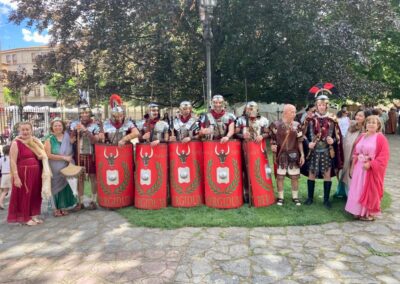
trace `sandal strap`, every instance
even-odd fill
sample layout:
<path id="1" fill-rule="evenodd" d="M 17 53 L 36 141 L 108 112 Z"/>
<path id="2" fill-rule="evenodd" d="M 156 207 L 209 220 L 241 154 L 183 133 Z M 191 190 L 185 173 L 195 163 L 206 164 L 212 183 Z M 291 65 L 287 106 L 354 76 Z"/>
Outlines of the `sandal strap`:
<path id="1" fill-rule="evenodd" d="M 42 224 L 44 221 L 38 217 L 34 216 L 36 217 L 32 217 L 32 220 L 37 223 L 40 224 Z"/>
<path id="2" fill-rule="evenodd" d="M 87 208 L 87 209 L 92 210 L 96 210 L 97 208 L 97 206 L 95 202 L 93 201 L 91 201 L 88 207 Z"/>
<path id="3" fill-rule="evenodd" d="M 61 210 L 56 210 L 54 213 L 54 217 L 60 217 L 64 215 L 62 213 Z"/>
<path id="4" fill-rule="evenodd" d="M 29 220 L 28 222 L 24 223 L 29 226 L 33 226 L 38 225 L 38 223 L 31 219 L 32 220 Z"/>
<path id="5" fill-rule="evenodd" d="M 366 217 L 364 216 L 359 218 L 361 219 L 359 220 L 366 221 L 373 221 L 376 219 L 374 217 L 370 216 Z"/>
<path id="6" fill-rule="evenodd" d="M 83 203 L 80 203 L 76 204 L 74 208 L 73 207 L 72 212 L 77 212 L 81 210 L 85 209 L 85 207 Z"/>

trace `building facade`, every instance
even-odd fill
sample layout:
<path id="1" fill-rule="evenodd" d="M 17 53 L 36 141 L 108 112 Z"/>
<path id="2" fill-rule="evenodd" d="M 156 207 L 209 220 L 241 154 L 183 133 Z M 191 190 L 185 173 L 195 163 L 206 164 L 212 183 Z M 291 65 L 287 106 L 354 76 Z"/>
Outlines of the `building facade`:
<path id="1" fill-rule="evenodd" d="M 1 81 L 3 74 L 4 76 L 3 70 L 6 71 L 8 70 L 8 64 L 4 63 L 0 60 L 0 109 L 2 106 L 3 108 L 5 103 L 4 94 L 4 90 L 3 92 L 4 84 L 2 80 Z"/>
<path id="2" fill-rule="evenodd" d="M 39 46 L 37 47 L 18 48 L 7 50 L 0 50 L 0 61 L 1 69 L 4 69 L 8 71 L 19 71 L 25 69 L 28 74 L 32 74 L 36 64 L 36 57 L 50 52 L 53 48 L 46 46 Z M 56 100 L 55 98 L 48 95 L 44 84 L 38 84 L 33 87 L 31 91 L 25 99 L 24 105 L 43 106 L 55 106 Z M 4 101 L 3 86 L 0 85 L 0 103 Z"/>

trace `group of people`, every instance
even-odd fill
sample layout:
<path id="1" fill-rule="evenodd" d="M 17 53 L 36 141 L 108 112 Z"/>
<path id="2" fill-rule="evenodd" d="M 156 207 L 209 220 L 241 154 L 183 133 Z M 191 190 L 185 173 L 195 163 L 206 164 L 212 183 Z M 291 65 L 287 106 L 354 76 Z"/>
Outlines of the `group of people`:
<path id="1" fill-rule="evenodd" d="M 375 115 L 379 116 L 382 126 L 382 132 L 385 134 L 400 134 L 400 109 L 398 106 L 397 108 L 393 106 L 394 107 L 391 107 L 389 111 L 383 110 L 380 108 L 376 108 L 372 110 L 372 114 Z"/>
<path id="2" fill-rule="evenodd" d="M 148 110 L 143 120 L 136 123 L 126 119 L 121 98 L 115 94 L 110 97 L 111 117 L 102 123 L 94 119 L 88 103 L 80 104 L 80 118 L 67 127 L 61 119 L 54 119 L 51 123 L 51 132 L 43 144 L 32 135 L 32 125 L 28 122 L 21 122 L 18 127 L 19 135 L 12 141 L 9 155 L 12 190 L 7 221 L 34 225 L 41 224 L 40 211 L 42 199 L 41 192 L 47 190 L 49 176 L 46 170 L 48 164 L 51 171 L 51 192 L 55 217 L 67 215 L 72 211 L 97 208 L 96 166 L 95 162 L 94 143 L 106 143 L 122 146 L 136 138 L 142 143 L 150 143 L 154 148 L 160 143 L 171 141 L 216 140 L 226 144 L 231 138 L 262 143 L 269 139 L 272 152 L 277 188 L 276 204 L 282 206 L 284 202 L 283 182 L 285 177 L 291 178 L 292 200 L 297 207 L 302 204 L 297 190 L 301 173 L 307 176 L 307 199 L 303 204 L 310 205 L 314 203 L 315 179 L 323 178 L 323 205 L 327 208 L 331 208 L 330 196 L 332 184 L 331 177 L 338 176 L 340 181 L 337 194 L 348 196 L 346 210 L 358 218 L 365 220 L 373 220 L 374 216 L 380 213 L 380 204 L 383 192 L 383 181 L 389 156 L 388 142 L 381 132 L 382 126 L 378 117 L 359 110 L 344 136 L 336 117 L 328 113 L 330 89 L 319 88 L 315 93 L 315 106 L 307 110 L 301 122 L 295 121 L 296 107 L 287 103 L 284 107 L 282 118 L 271 123 L 259 114 L 256 102 L 248 102 L 241 117 L 236 118 L 233 114 L 226 111 L 224 98 L 220 95 L 215 95 L 212 99 L 212 108 L 198 119 L 193 115 L 191 102 L 187 101 L 181 102 L 179 115 L 174 117 L 170 124 L 161 119 L 158 105 L 153 103 L 148 106 Z M 61 171 L 71 163 L 76 163 L 84 169 L 91 182 L 92 197 L 88 206 L 83 204 L 84 175 L 79 175 L 77 190 L 75 194 L 70 181 Z M 3 193 L 0 198 L 0 206 L 4 208 Z M 6 158 L 6 149 L 3 149 Z M 2 189 L 4 176 L 1 184 Z"/>

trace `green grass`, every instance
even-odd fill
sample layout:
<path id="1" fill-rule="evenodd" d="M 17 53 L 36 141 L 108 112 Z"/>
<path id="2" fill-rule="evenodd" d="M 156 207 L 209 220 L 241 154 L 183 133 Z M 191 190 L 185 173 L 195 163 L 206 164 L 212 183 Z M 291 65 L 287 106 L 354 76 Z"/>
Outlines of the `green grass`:
<path id="1" fill-rule="evenodd" d="M 369 249 L 368 247 L 369 252 L 373 255 L 384 257 L 387 257 L 396 255 L 396 253 L 383 252 L 379 251 L 376 250 L 370 247 Z"/>
<path id="2" fill-rule="evenodd" d="M 91 187 L 90 180 L 85 180 L 84 187 L 84 195 L 91 197 L 92 193 L 91 192 Z"/>
<path id="3" fill-rule="evenodd" d="M 233 226 L 244 227 L 259 227 L 282 226 L 307 225 L 314 225 L 332 222 L 344 222 L 354 220 L 352 216 L 344 211 L 346 200 L 332 197 L 336 191 L 337 183 L 337 179 L 333 177 L 331 194 L 332 210 L 327 210 L 322 204 L 323 187 L 322 180 L 316 181 L 314 200 L 314 204 L 310 206 L 303 205 L 299 207 L 295 206 L 291 200 L 290 180 L 285 178 L 284 192 L 285 190 L 285 203 L 282 207 L 275 205 L 259 208 L 249 208 L 248 204 L 244 204 L 241 208 L 224 210 L 225 209 L 215 209 L 204 206 L 192 208 L 176 208 L 170 207 L 158 210 L 143 210 L 137 209 L 132 206 L 116 210 L 134 226 L 139 226 L 155 228 L 164 228 L 169 229 L 185 227 L 229 227 Z M 307 178 L 302 176 L 299 183 L 299 196 L 302 202 L 306 201 L 307 193 Z M 383 210 L 389 207 L 391 203 L 391 198 L 389 194 L 385 193 L 381 204 Z M 91 196 L 89 184 L 87 181 L 85 187 L 85 195 Z M 274 180 L 274 186 L 276 194 L 275 178 Z M 272 161 L 271 155 L 268 160 Z"/>
<path id="4" fill-rule="evenodd" d="M 209 208 L 205 206 L 190 208 L 174 208 L 170 207 L 158 210 L 142 210 L 131 207 L 125 207 L 116 211 L 122 215 L 134 226 L 139 226 L 155 228 L 163 228 L 170 229 L 184 227 L 228 227 L 232 226 L 245 227 L 260 227 L 322 224 L 332 222 L 343 222 L 353 220 L 352 216 L 344 211 L 345 204 L 345 200 L 331 197 L 332 205 L 331 211 L 322 206 L 322 198 L 323 192 L 321 180 L 317 181 L 315 191 L 314 204 L 310 206 L 303 205 L 299 207 L 295 206 L 291 200 L 290 182 L 287 178 L 285 181 L 285 204 L 281 207 L 276 205 L 260 208 L 249 208 L 247 203 L 240 208 L 226 210 Z M 306 178 L 302 177 L 300 181 L 300 198 L 304 202 L 307 194 L 306 183 Z M 385 193 L 382 203 L 382 209 L 389 208 L 391 201 L 390 194 Z M 333 195 L 336 190 L 337 183 L 335 178 L 333 182 L 331 194 Z"/>

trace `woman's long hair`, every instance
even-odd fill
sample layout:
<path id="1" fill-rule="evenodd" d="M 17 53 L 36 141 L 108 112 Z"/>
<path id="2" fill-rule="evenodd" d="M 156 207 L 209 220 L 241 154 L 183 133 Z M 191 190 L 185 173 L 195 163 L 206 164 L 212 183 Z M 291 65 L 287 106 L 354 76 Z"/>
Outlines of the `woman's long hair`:
<path id="1" fill-rule="evenodd" d="M 349 128 L 349 132 L 352 133 L 362 130 L 360 131 L 364 132 L 365 130 L 366 122 L 366 118 L 371 115 L 371 111 L 369 110 L 364 110 L 360 109 L 354 114 L 354 118 L 356 117 L 359 112 L 363 112 L 365 117 L 363 124 L 361 127 L 356 123 L 358 122 L 351 124 L 351 126 Z"/>

